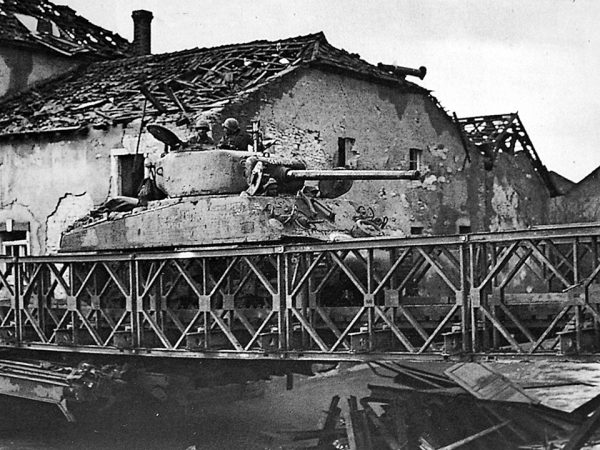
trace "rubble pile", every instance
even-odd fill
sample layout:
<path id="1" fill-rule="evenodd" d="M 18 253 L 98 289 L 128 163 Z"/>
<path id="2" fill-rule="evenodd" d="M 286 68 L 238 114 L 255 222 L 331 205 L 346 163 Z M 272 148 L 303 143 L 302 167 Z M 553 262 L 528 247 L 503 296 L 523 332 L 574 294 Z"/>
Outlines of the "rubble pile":
<path id="1" fill-rule="evenodd" d="M 123 378 L 126 368 L 110 365 L 99 367 L 84 362 L 75 367 L 71 367 L 61 364 L 47 361 L 33 360 L 0 360 L 0 396 L 18 397 L 38 402 L 54 404 L 58 407 L 68 421 L 73 422 L 77 420 L 70 407 L 74 403 L 94 404 L 103 409 L 110 407 L 117 401 L 126 383 Z"/>
<path id="2" fill-rule="evenodd" d="M 334 449 L 366 450 L 379 449 L 399 450 L 404 449 L 434 450 L 468 449 L 478 450 L 491 449 L 556 449 L 573 450 L 587 448 L 599 436 L 594 436 L 600 424 L 600 395 L 569 413 L 544 405 L 527 391 L 531 388 L 544 387 L 539 385 L 516 385 L 486 365 L 477 363 L 461 363 L 453 366 L 442 374 L 424 371 L 408 366 L 378 364 L 395 373 L 393 385 L 369 385 L 370 395 L 359 400 L 353 396 L 347 399 L 347 409 L 343 412 L 338 395 L 333 398 L 325 418 L 317 430 L 285 431 L 270 437 L 287 438 L 287 443 L 273 448 Z"/>

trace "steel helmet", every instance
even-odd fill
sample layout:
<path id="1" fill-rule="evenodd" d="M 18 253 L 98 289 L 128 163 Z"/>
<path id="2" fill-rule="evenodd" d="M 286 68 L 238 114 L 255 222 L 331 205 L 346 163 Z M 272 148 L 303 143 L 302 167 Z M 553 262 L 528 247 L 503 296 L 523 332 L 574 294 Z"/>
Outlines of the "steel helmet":
<path id="1" fill-rule="evenodd" d="M 210 128 L 209 122 L 204 119 L 199 119 L 196 121 L 195 128 L 198 129 L 204 129 L 209 130 Z"/>
<path id="2" fill-rule="evenodd" d="M 235 131 L 239 130 L 239 125 L 238 121 L 234 118 L 229 118 L 224 121 L 224 122 L 222 126 L 226 129 L 230 131 Z"/>

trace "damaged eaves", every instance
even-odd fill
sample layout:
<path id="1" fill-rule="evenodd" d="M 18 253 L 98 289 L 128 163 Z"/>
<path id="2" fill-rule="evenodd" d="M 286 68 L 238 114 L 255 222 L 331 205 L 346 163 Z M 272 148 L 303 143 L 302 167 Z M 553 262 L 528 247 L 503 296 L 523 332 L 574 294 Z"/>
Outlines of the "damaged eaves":
<path id="1" fill-rule="evenodd" d="M 489 162 L 489 169 L 499 152 L 513 155 L 518 152 L 524 152 L 535 170 L 543 181 L 552 197 L 560 195 L 559 191 L 555 186 L 551 176 L 539 157 L 531 140 L 528 135 L 522 122 L 517 112 L 516 113 L 459 118 L 458 123 L 462 132 L 468 141 L 482 152 Z"/>
<path id="2" fill-rule="evenodd" d="M 92 60 L 124 57 L 132 54 L 131 44 L 120 36 L 93 24 L 86 19 L 76 14 L 74 10 L 65 5 L 56 5 L 46 0 L 1 0 L 0 5 L 0 41 L 25 46 L 47 50 L 67 57 L 80 55 L 84 55 Z"/>
<path id="3" fill-rule="evenodd" d="M 89 128 L 85 126 L 73 126 L 71 127 L 60 127 L 43 130 L 29 131 L 11 133 L 7 133 L 0 135 L 0 137 L 6 140 L 22 138 L 34 137 L 42 137 L 59 138 L 60 136 L 78 134 L 86 134 L 89 130 Z"/>
<path id="4" fill-rule="evenodd" d="M 58 129 L 90 126 L 102 128 L 130 121 L 142 116 L 143 104 L 147 102 L 147 117 L 157 117 L 166 122 L 180 119 L 190 112 L 205 112 L 220 108 L 229 103 L 238 102 L 247 94 L 302 67 L 317 67 L 396 86 L 404 90 L 416 91 L 431 96 L 430 92 L 415 84 L 405 81 L 405 75 L 379 68 L 364 61 L 357 55 L 335 48 L 328 43 L 322 32 L 278 41 L 260 41 L 209 48 L 195 49 L 166 54 L 142 56 L 94 63 L 0 104 L 0 127 L 4 128 L 0 137 L 23 133 L 52 131 Z"/>

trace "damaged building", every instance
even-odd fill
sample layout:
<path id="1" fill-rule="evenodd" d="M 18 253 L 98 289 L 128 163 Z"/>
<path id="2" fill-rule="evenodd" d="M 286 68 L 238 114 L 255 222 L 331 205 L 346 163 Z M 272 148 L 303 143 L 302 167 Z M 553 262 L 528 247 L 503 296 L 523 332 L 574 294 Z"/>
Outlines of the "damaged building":
<path id="1" fill-rule="evenodd" d="M 8 358 L 45 354 L 46 362 L 1 361 L 0 393 L 55 404 L 69 421 L 84 407 L 127 413 L 136 400 L 147 398 L 159 408 L 145 408 L 152 416 L 172 417 L 174 409 L 213 420 L 205 396 L 253 399 L 270 388 L 291 390 L 298 375 L 313 375 L 335 363 L 454 358 L 598 354 L 600 314 L 599 224 L 573 225 L 573 221 L 598 221 L 597 170 L 578 184 L 546 169 L 518 113 L 457 118 L 446 110 L 424 85 L 426 70 L 371 63 L 330 43 L 323 33 L 152 55 L 149 11 L 133 11 L 134 43 L 122 41 L 80 23 L 87 40 L 107 48 L 72 49 L 73 62 L 42 81 L 23 75 L 0 100 L 0 340 Z M 394 390 L 370 389 L 378 402 L 394 408 L 378 416 L 365 399 L 350 398 L 345 430 L 335 426 L 341 411 L 334 396 L 320 437 L 355 439 L 360 434 L 436 447 L 505 428 L 504 443 L 536 442 L 549 436 L 541 422 L 566 432 L 586 424 L 586 411 L 570 415 L 538 408 L 539 422 L 515 431 L 499 414 L 515 416 L 509 404 L 459 429 L 442 415 L 429 422 L 430 399 L 443 411 L 460 401 L 466 414 L 501 397 L 474 395 L 493 385 L 516 395 L 519 389 L 483 366 L 459 366 L 435 374 L 405 367 L 379 365 L 399 384 Z M 67 40 L 61 20 L 68 11 L 41 0 L 24 12 L 9 0 L 0 0 L 0 11 L 33 40 Z M 215 143 L 224 137 L 233 117 L 253 138 L 234 148 L 217 148 L 200 140 L 201 123 Z M 377 424 L 406 415 L 420 419 L 395 426 L 396 437 Z M 447 423 L 452 433 L 426 437 L 438 423 Z M 523 395 L 523 418 L 538 400 Z M 26 395 L 13 386 L 27 386 L 31 377 L 39 384 Z M 336 384 L 355 389 L 344 371 Z M 44 14 L 58 17 L 43 29 Z M 279 394 L 273 403 L 290 409 Z M 4 256 L 50 255 L 9 259 Z"/>
<path id="2" fill-rule="evenodd" d="M 28 1 L 6 0 L 0 3 L 0 97 L 14 94 L 49 79 L 70 71 L 81 65 L 96 61 L 119 58 L 132 55 L 133 49 L 128 41 L 116 34 L 95 25 L 77 14 L 67 6 L 41 1 Z"/>
<path id="3" fill-rule="evenodd" d="M 111 54 L 120 58 L 87 63 L 0 103 L 0 234 L 5 253 L 49 254 L 57 252 L 62 231 L 93 208 L 114 195 L 135 196 L 144 176 L 144 157 L 151 160 L 161 154 L 164 146 L 149 134 L 144 126 L 150 123 L 164 125 L 186 140 L 192 133 L 192 125 L 199 117 L 208 120 L 215 141 L 224 134 L 221 124 L 226 117 L 236 117 L 243 128 L 251 128 L 252 121 L 260 120 L 262 134 L 277 143 L 269 151 L 274 155 L 299 157 L 310 170 L 343 166 L 358 169 L 416 169 L 422 174 L 418 181 L 359 181 L 348 195 L 357 206 L 370 205 L 377 216 L 386 216 L 395 236 L 440 235 L 528 227 L 557 220 L 553 198 L 569 189 L 571 182 L 545 170 L 517 115 L 457 119 L 447 112 L 429 90 L 412 81 L 407 76 L 423 78 L 426 70 L 371 64 L 330 44 L 322 33 L 274 41 L 262 41 L 149 55 L 151 12 L 134 11 L 137 56 L 126 56 L 129 47 L 123 41 L 104 36 L 105 41 L 118 43 Z M 30 38 L 39 41 L 44 34 L 36 33 Z"/>
<path id="4" fill-rule="evenodd" d="M 349 167 L 363 169 L 419 169 L 423 178 L 410 182 L 358 182 L 351 193 L 356 204 L 375 205 L 378 215 L 385 215 L 399 235 L 443 234 L 533 225 L 547 221 L 547 203 L 552 193 L 530 159 L 503 154 L 496 159 L 494 170 L 485 171 L 485 157 L 464 138 L 459 124 L 444 110 L 428 90 L 406 79 L 412 72 L 383 65 L 374 66 L 349 53 L 331 46 L 322 33 L 271 42 L 263 41 L 93 63 L 3 103 L 0 118 L 3 132 L 0 136 L 2 181 L 0 223 L 8 224 L 3 239 L 23 238 L 22 230 L 27 230 L 27 244 L 34 255 L 57 251 L 60 234 L 64 228 L 112 195 L 134 195 L 144 174 L 139 154 L 158 155 L 163 147 L 141 127 L 141 120 L 166 125 L 185 139 L 192 132 L 187 124 L 200 116 L 210 121 L 214 139 L 222 135 L 221 123 L 225 117 L 237 117 L 243 127 L 249 127 L 252 120 L 260 119 L 264 134 L 278 141 L 273 153 L 302 157 L 309 168 Z"/>
<path id="5" fill-rule="evenodd" d="M 505 174 L 501 175 L 505 164 L 514 165 L 521 171 L 520 176 L 510 176 L 510 184 L 516 187 L 514 201 L 515 210 L 526 208 L 533 211 L 543 224 L 555 224 L 597 222 L 600 218 L 600 197 L 598 193 L 598 180 L 600 168 L 594 170 L 578 183 L 572 181 L 553 171 L 548 171 L 542 162 L 518 114 L 518 113 L 482 116 L 458 119 L 461 127 L 473 150 L 483 158 L 483 166 L 486 171 L 495 172 L 497 176 L 508 176 Z M 532 197 L 527 193 L 541 181 L 549 197 L 542 203 L 538 197 Z M 523 228 L 536 224 L 533 222 L 522 222 L 516 221 L 511 228 Z"/>

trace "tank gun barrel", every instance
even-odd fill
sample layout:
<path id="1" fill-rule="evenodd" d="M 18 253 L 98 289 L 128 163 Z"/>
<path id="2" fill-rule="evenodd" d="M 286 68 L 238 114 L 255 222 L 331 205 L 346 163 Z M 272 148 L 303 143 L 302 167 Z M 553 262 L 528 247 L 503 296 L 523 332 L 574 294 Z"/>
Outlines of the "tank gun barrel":
<path id="1" fill-rule="evenodd" d="M 290 169 L 285 172 L 285 180 L 294 180 L 415 180 L 419 178 L 420 174 L 417 170 L 328 170 L 304 170 Z"/>

